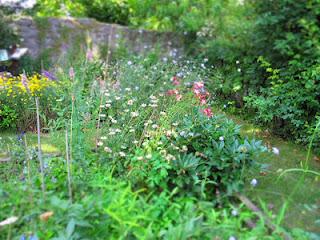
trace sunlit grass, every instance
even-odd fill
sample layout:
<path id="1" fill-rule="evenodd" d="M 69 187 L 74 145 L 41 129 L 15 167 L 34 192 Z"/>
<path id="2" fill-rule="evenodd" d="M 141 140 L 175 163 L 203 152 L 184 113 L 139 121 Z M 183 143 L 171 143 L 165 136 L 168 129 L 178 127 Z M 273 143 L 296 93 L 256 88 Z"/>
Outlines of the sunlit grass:
<path id="1" fill-rule="evenodd" d="M 60 152 L 59 148 L 53 143 L 52 138 L 49 134 L 42 134 L 41 137 L 41 146 L 43 153 L 56 153 L 56 154 Z M 11 131 L 7 132 L 9 131 L 0 133 L 0 136 L 5 142 L 10 140 L 9 139 L 16 141 L 18 140 L 18 134 L 14 132 Z M 26 138 L 28 146 L 35 147 L 37 147 L 37 135 L 34 133 L 30 133 L 30 132 L 26 134 Z M 7 149 L 0 149 L 0 157 L 5 156 L 6 156 L 6 153 Z"/>

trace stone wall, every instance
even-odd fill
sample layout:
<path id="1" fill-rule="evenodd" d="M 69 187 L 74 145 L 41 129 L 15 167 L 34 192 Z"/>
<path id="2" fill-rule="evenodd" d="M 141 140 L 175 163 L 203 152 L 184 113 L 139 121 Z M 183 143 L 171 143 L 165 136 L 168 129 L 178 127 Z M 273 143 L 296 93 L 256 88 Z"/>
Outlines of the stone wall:
<path id="1" fill-rule="evenodd" d="M 183 53 L 182 43 L 182 39 L 173 33 L 161 33 L 150 31 L 129 29 L 130 28 L 114 24 L 101 23 L 92 19 L 84 18 L 79 19 L 67 18 L 46 18 L 40 19 L 24 18 L 20 18 L 13 23 L 23 39 L 21 46 L 29 48 L 29 53 L 34 59 L 44 53 L 48 53 L 52 58 L 57 58 L 70 49 L 78 50 L 78 48 L 85 50 L 89 43 L 95 54 L 103 55 L 110 49 L 112 53 L 119 47 L 126 48 L 129 52 L 140 53 L 146 52 L 155 47 L 159 47 L 163 55 L 178 56 Z"/>

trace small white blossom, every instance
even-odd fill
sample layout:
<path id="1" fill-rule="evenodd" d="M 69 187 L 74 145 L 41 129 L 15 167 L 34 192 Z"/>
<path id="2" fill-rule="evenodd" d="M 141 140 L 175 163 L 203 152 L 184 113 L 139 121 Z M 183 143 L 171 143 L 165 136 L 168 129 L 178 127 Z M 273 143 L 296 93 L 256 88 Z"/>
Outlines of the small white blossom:
<path id="1" fill-rule="evenodd" d="M 153 108 L 155 108 L 159 106 L 156 104 L 150 104 L 149 106 Z"/>
<path id="2" fill-rule="evenodd" d="M 104 147 L 104 151 L 108 153 L 112 153 L 112 149 L 108 147 Z"/>
<path id="3" fill-rule="evenodd" d="M 187 146 L 183 145 L 181 149 L 182 152 L 187 152 L 188 150 Z"/>
<path id="4" fill-rule="evenodd" d="M 186 134 L 186 132 L 185 131 L 181 131 L 180 134 L 180 136 L 184 137 Z"/>
<path id="5" fill-rule="evenodd" d="M 250 184 L 254 187 L 258 184 L 257 178 L 256 180 L 255 178 L 251 180 Z"/>
<path id="6" fill-rule="evenodd" d="M 272 147 L 272 152 L 277 155 L 279 155 L 280 152 L 278 148 L 274 147 Z"/>
<path id="7" fill-rule="evenodd" d="M 120 151 L 119 154 L 121 157 L 125 157 L 126 155 L 124 152 Z"/>
<path id="8" fill-rule="evenodd" d="M 11 216 L 13 217 L 10 217 L 6 219 L 5 220 L 0 222 L 0 226 L 3 227 L 1 226 L 9 225 L 15 223 L 18 219 L 19 218 L 15 216 Z"/>
<path id="9" fill-rule="evenodd" d="M 231 213 L 233 216 L 237 216 L 238 215 L 238 211 L 235 209 L 233 209 Z"/>
<path id="10" fill-rule="evenodd" d="M 139 115 L 139 113 L 137 112 L 131 112 L 131 117 L 138 117 Z"/>

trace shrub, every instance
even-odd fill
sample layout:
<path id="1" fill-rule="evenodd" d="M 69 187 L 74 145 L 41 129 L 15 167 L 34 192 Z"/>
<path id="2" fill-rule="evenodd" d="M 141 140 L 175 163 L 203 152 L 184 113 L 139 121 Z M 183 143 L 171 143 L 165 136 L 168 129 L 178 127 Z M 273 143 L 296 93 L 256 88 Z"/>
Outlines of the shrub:
<path id="1" fill-rule="evenodd" d="M 210 108 L 211 98 L 202 81 L 193 82 L 195 78 L 199 80 L 206 75 L 193 67 L 198 63 L 183 64 L 174 66 L 166 63 L 158 63 L 154 65 L 147 65 L 148 58 L 129 61 L 118 62 L 110 75 L 116 79 L 115 83 L 108 85 L 105 91 L 105 98 L 106 103 L 101 110 L 101 124 L 103 128 L 97 144 L 104 153 L 104 161 L 114 164 L 116 174 L 129 177 L 136 187 L 143 186 L 159 191 L 171 191 L 176 188 L 180 195 L 186 194 L 217 201 L 216 192 L 220 196 L 229 196 L 233 193 L 240 190 L 243 181 L 241 173 L 246 165 L 252 165 L 255 154 L 264 149 L 259 142 L 242 139 L 239 134 L 239 127 L 231 121 L 222 116 L 217 116 L 212 113 Z M 137 80 L 146 79 L 148 83 Z"/>
<path id="2" fill-rule="evenodd" d="M 11 45 L 16 44 L 18 44 L 20 41 L 18 34 L 16 33 L 14 29 L 10 27 L 9 22 L 9 17 L 4 14 L 0 8 L 0 35 L 2 36 L 0 39 L 0 49 L 8 49 Z"/>
<path id="3" fill-rule="evenodd" d="M 312 0 L 304 2 L 283 0 L 279 1 L 255 2 L 253 5 L 258 15 L 257 21 L 256 52 L 266 58 L 261 61 L 261 66 L 266 72 L 262 80 L 261 89 L 247 98 L 248 102 L 248 106 L 257 110 L 258 115 L 263 115 L 262 111 L 269 112 L 267 122 L 271 122 L 276 131 L 280 131 L 281 135 L 287 137 L 293 137 L 300 142 L 307 143 L 309 139 L 308 134 L 308 127 L 315 124 L 315 118 L 319 115 L 320 107 L 319 109 L 320 70 L 319 66 L 320 58 L 320 27 L 318 23 L 320 14 L 319 9 L 320 8 L 319 1 Z M 262 118 L 257 119 L 261 122 L 266 122 L 266 119 Z"/>
<path id="4" fill-rule="evenodd" d="M 172 191 L 173 189 L 180 194 L 192 195 L 206 199 L 215 199 L 215 201 L 220 201 L 220 197 L 230 196 L 235 192 L 239 192 L 243 183 L 242 173 L 245 167 L 250 167 L 254 163 L 253 158 L 257 152 L 265 150 L 260 141 L 249 141 L 240 137 L 239 132 L 240 127 L 224 117 L 219 115 L 208 118 L 196 109 L 193 114 L 184 117 L 176 129 L 168 130 L 166 134 L 161 136 L 158 142 L 151 141 L 141 149 L 137 149 L 134 155 L 130 157 L 128 163 L 129 175 L 134 182 L 146 182 L 149 187 Z"/>
<path id="5" fill-rule="evenodd" d="M 39 17 L 53 17 L 66 16 L 81 17 L 85 16 L 84 13 L 84 9 L 82 4 L 77 0 L 78 1 L 64 0 L 57 0 L 55 1 L 45 0 L 43 1 L 37 1 L 37 3 L 31 13 Z"/>
<path id="6" fill-rule="evenodd" d="M 112 23 L 116 23 L 126 25 L 128 25 L 129 21 L 129 16 L 130 10 L 127 0 L 119 0 L 121 1 L 109 0 L 105 1 L 97 0 L 92 1 L 90 0 L 80 0 L 80 1 L 83 5 L 85 9 L 85 14 L 89 17 L 97 19 L 98 21 Z"/>

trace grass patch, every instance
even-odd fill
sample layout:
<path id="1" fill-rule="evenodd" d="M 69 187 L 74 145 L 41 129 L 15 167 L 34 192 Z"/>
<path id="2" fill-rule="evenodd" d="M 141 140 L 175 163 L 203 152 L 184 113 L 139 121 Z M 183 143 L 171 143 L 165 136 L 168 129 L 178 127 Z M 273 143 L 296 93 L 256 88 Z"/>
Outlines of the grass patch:
<path id="1" fill-rule="evenodd" d="M 306 148 L 290 141 L 284 140 L 269 133 L 269 131 L 242 119 L 238 116 L 227 114 L 228 117 L 232 119 L 237 123 L 241 125 L 241 135 L 263 140 L 264 143 L 270 147 L 275 147 L 280 150 L 280 154 L 276 155 L 272 153 L 262 153 L 258 161 L 265 166 L 263 171 L 255 170 L 251 172 L 247 171 L 247 176 L 248 182 L 245 189 L 245 194 L 256 202 L 262 201 L 269 204 L 270 212 L 277 214 L 285 202 L 289 200 L 289 204 L 283 224 L 288 227 L 293 228 L 300 227 L 313 232 L 320 233 L 320 224 L 319 220 L 320 212 L 320 194 L 319 190 L 320 184 L 320 179 L 316 175 L 308 174 L 303 177 L 301 173 L 288 173 L 280 178 L 281 172 L 287 169 L 298 168 L 302 168 L 301 164 L 305 161 L 307 154 Z M 309 169 L 320 172 L 320 163 L 315 155 L 311 155 L 309 163 Z M 255 187 L 250 186 L 250 180 L 254 178 L 258 180 L 258 185 Z M 296 189 L 293 195 L 294 188 Z"/>

